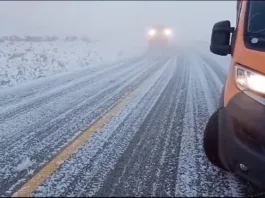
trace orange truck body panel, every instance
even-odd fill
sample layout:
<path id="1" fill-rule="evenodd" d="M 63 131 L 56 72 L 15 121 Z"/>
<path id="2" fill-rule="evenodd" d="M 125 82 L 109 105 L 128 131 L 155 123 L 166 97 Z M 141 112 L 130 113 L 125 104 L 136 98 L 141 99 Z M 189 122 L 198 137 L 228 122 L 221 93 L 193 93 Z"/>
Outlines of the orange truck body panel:
<path id="1" fill-rule="evenodd" d="M 252 50 L 247 48 L 244 43 L 244 31 L 247 3 L 248 1 L 243 0 L 242 3 L 242 7 L 240 15 L 240 18 L 238 26 L 238 32 L 237 37 L 235 42 L 235 46 L 234 53 L 232 57 L 229 72 L 227 81 L 225 86 L 224 101 L 224 106 L 226 106 L 233 96 L 234 96 L 241 91 L 237 88 L 235 80 L 234 66 L 238 63 L 249 68 L 250 69 L 254 70 L 263 74 L 265 74 L 265 54 L 264 52 Z"/>

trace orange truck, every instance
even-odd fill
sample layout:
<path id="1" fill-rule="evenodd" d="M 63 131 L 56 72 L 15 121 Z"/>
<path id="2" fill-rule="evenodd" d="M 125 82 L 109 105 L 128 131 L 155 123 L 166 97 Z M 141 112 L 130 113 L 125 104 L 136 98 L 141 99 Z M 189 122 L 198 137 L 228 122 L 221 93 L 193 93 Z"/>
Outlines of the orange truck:
<path id="1" fill-rule="evenodd" d="M 213 26 L 211 39 L 210 50 L 212 53 L 223 56 L 231 55 L 231 63 L 227 79 L 221 94 L 219 107 L 211 116 L 204 130 L 203 145 L 205 153 L 209 161 L 214 165 L 222 169 L 232 172 L 256 185 L 261 188 L 265 188 L 265 1 L 237 0 L 237 18 L 235 27 L 231 27 L 230 21 L 222 21 L 217 23 Z"/>

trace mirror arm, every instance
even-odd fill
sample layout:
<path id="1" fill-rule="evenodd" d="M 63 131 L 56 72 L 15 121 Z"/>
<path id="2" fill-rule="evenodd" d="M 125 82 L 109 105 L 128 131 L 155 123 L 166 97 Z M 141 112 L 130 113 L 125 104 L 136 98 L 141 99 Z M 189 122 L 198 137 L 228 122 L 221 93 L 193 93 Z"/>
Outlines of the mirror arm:
<path id="1" fill-rule="evenodd" d="M 228 29 L 226 28 L 215 28 L 214 32 L 215 31 L 222 32 L 228 32 L 232 33 L 236 30 L 234 29 L 236 28 L 232 27 Z"/>
<path id="2" fill-rule="evenodd" d="M 233 33 L 235 30 L 234 26 L 233 28 L 232 26 L 229 30 L 230 33 Z"/>

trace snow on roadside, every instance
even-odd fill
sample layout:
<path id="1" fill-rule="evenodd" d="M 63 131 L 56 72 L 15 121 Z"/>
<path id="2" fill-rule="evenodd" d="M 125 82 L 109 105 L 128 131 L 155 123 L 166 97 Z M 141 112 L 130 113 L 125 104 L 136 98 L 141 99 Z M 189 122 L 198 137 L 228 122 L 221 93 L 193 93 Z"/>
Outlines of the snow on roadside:
<path id="1" fill-rule="evenodd" d="M 115 44 L 114 42 L 86 41 L 79 39 L 73 41 L 69 41 L 64 39 L 59 39 L 54 41 L 11 41 L 7 40 L 0 42 L 0 89 L 14 86 L 23 83 L 37 79 L 55 75 L 63 72 L 70 71 L 83 67 L 100 64 L 104 64 L 121 60 L 143 53 L 144 49 L 143 47 L 131 47 L 127 45 Z"/>

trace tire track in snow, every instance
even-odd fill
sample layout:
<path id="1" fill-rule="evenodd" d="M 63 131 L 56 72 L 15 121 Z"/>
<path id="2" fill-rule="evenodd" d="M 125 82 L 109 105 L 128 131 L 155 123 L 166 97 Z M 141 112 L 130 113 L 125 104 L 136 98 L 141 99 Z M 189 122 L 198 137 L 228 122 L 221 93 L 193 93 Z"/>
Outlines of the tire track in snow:
<path id="1" fill-rule="evenodd" d="M 221 82 L 224 84 L 226 80 L 227 76 L 227 71 L 214 60 L 213 59 L 209 57 L 204 54 L 200 54 L 201 59 L 206 63 L 208 63 L 205 65 L 207 65 L 214 71 L 215 71 Z M 226 66 L 229 67 L 229 65 Z"/>
<path id="2" fill-rule="evenodd" d="M 135 63 L 137 61 L 141 60 L 145 57 L 143 55 L 136 57 L 130 58 L 126 60 L 116 62 L 110 65 L 109 64 L 105 64 L 94 66 L 90 66 L 82 68 L 69 72 L 61 73 L 57 75 L 29 82 L 22 85 L 16 86 L 11 88 L 0 90 L 0 107 L 3 106 L 15 104 L 19 103 L 22 100 L 28 100 L 33 97 L 31 96 L 38 95 L 43 92 L 63 84 L 69 83 L 85 76 L 97 73 L 101 73 L 103 71 L 110 71 L 114 69 L 123 65 L 127 65 Z"/>
<path id="3" fill-rule="evenodd" d="M 207 160 L 202 147 L 202 143 L 203 131 L 211 113 L 216 109 L 216 99 L 211 97 L 211 96 L 214 91 L 217 96 L 218 87 L 210 86 L 208 85 L 214 81 L 213 76 L 209 75 L 203 66 L 197 63 L 201 61 L 195 59 L 194 63 L 190 66 L 196 70 L 192 72 L 192 81 L 190 81 L 189 99 L 189 104 L 186 108 L 185 133 L 183 133 L 182 148 L 180 159 L 181 165 L 179 168 L 182 174 L 178 177 L 179 189 L 176 196 L 236 196 L 240 195 L 238 189 L 240 185 L 237 180 L 233 176 L 214 167 Z"/>
<path id="4" fill-rule="evenodd" d="M 135 68 L 132 67 L 129 71 L 127 70 L 121 72 L 116 75 L 109 77 L 102 78 L 100 81 L 102 83 L 96 83 L 84 84 L 84 87 L 78 89 L 73 91 L 67 95 L 59 99 L 48 102 L 36 108 L 32 111 L 28 110 L 29 112 L 16 118 L 8 120 L 6 123 L 0 124 L 0 129 L 3 131 L 0 135 L 1 139 L 0 141 L 1 145 L 0 148 L 3 152 L 10 147 L 13 147 L 16 142 L 19 141 L 21 142 L 21 138 L 24 139 L 28 136 L 34 136 L 35 133 L 37 133 L 36 128 L 44 128 L 42 127 L 48 123 L 46 122 L 54 121 L 54 119 L 68 111 L 75 108 L 84 102 L 92 100 L 95 100 L 95 102 L 107 94 L 112 92 L 116 89 L 122 84 L 126 85 L 126 81 L 133 76 L 137 76 L 137 72 L 141 72 L 141 70 L 146 69 L 145 65 L 141 64 Z M 20 137 L 27 132 L 26 137 Z M 25 124 L 25 119 L 27 121 Z"/>
<path id="5" fill-rule="evenodd" d="M 196 196 L 197 191 L 197 187 L 196 183 L 197 177 L 196 178 L 197 173 L 194 170 L 196 159 L 193 155 L 194 149 L 195 151 L 194 139 L 190 139 L 192 138 L 191 134 L 194 133 L 193 125 L 194 117 L 193 119 L 192 106 L 191 90 L 192 86 L 191 71 L 190 65 L 187 65 L 190 74 L 187 83 L 188 84 L 187 89 L 186 103 L 184 109 L 183 108 L 184 113 L 183 126 L 182 130 L 182 134 L 180 142 L 180 147 L 178 153 L 178 157 L 177 172 L 176 174 L 177 180 L 175 188 L 175 196 Z"/>
<path id="6" fill-rule="evenodd" d="M 66 123 L 67 123 L 66 119 L 59 119 L 62 117 L 67 117 L 69 121 L 74 116 L 73 111 L 80 113 L 81 112 L 80 107 L 83 109 L 84 104 L 88 105 L 88 106 L 92 107 L 96 105 L 100 99 L 102 100 L 111 93 L 116 93 L 120 85 L 116 85 L 112 86 L 107 86 L 106 89 L 97 93 L 91 98 L 83 100 L 70 108 L 66 113 L 72 113 L 71 116 L 66 116 L 63 111 L 61 112 L 56 109 L 55 116 L 52 118 L 48 118 L 52 120 L 49 124 L 45 119 L 42 119 L 40 123 L 39 122 L 37 126 L 35 125 L 32 127 L 27 128 L 28 133 L 21 138 L 19 138 L 19 146 L 16 147 L 17 141 L 7 147 L 1 150 L 9 156 L 9 157 L 14 158 L 10 153 L 15 153 L 17 156 L 20 152 L 27 153 L 27 151 L 32 149 L 35 144 L 39 149 L 34 149 L 34 153 L 38 151 L 43 147 L 38 145 L 41 141 L 45 142 L 45 139 L 51 135 L 44 131 L 57 131 L 55 126 L 59 127 Z M 121 81 L 121 83 L 127 85 L 128 77 L 137 76 L 135 73 L 128 73 L 131 75 L 126 75 L 124 76 L 126 80 Z M 59 139 L 63 142 L 66 141 L 71 133 Z M 49 147 L 49 149 L 57 146 L 54 144 Z M 10 143 L 10 140 L 5 143 Z M 137 69 L 136 72 L 140 72 Z M 43 129 L 43 125 L 47 125 L 44 127 Z M 94 114 L 95 116 L 95 111 Z"/>
<path id="7" fill-rule="evenodd" d="M 170 187 L 174 184 L 174 176 L 173 174 L 176 163 L 170 163 L 176 160 L 170 157 L 173 157 L 171 152 L 165 152 L 173 149 L 177 146 L 176 142 L 178 137 L 175 139 L 174 135 L 178 136 L 181 132 L 181 127 L 178 131 L 172 130 L 172 126 L 178 122 L 179 125 L 182 119 L 176 119 L 176 117 L 183 116 L 178 113 L 184 102 L 185 91 L 180 90 L 185 86 L 186 70 L 183 58 L 179 58 L 172 78 L 160 97 L 140 127 L 127 149 L 123 154 L 116 166 L 116 168 L 112 171 L 101 190 L 101 192 L 96 196 L 104 196 L 108 195 L 115 196 L 170 196 L 174 190 Z"/>
<path id="8" fill-rule="evenodd" d="M 64 195 L 69 196 L 73 195 L 78 196 L 91 196 L 99 189 L 108 173 L 115 165 L 119 157 L 124 151 L 148 112 L 163 90 L 172 74 L 172 66 L 162 66 L 155 74 L 142 84 L 139 91 L 129 105 L 110 123 L 90 140 L 88 144 L 82 148 L 73 157 L 69 162 L 64 164 L 59 172 L 55 173 L 52 178 L 37 190 L 34 196 L 43 195 L 47 196 L 52 195 Z M 63 181 L 63 186 L 61 183 L 57 183 L 58 180 Z M 67 175 L 63 173 L 67 172 Z M 71 170 L 69 171 L 69 166 Z"/>
<path id="9" fill-rule="evenodd" d="M 9 106 L 1 110 L 0 115 L 0 123 L 5 122 L 3 121 L 9 120 L 13 117 L 15 117 L 30 110 L 33 110 L 37 108 L 41 105 L 54 100 L 74 91 L 79 89 L 90 83 L 92 83 L 95 81 L 104 77 L 107 77 L 105 72 L 113 72 L 113 76 L 118 70 L 123 69 L 128 70 L 129 73 L 131 68 L 132 71 L 134 65 L 137 64 L 143 64 L 141 63 L 148 60 L 144 59 L 139 61 L 139 60 L 134 62 L 127 67 L 123 65 L 113 68 L 112 67 L 106 71 L 104 70 L 97 73 L 86 76 L 83 76 L 83 78 L 76 80 L 76 82 L 72 84 L 72 82 L 57 88 L 50 91 L 46 91 L 44 94 L 38 95 L 34 98 L 29 101 L 26 100 L 21 103 L 16 104 L 15 106 L 10 108 Z M 111 75 L 111 73 L 108 74 Z"/>
<path id="10" fill-rule="evenodd" d="M 165 147 L 163 148 L 163 152 L 161 158 L 159 162 L 160 169 L 158 169 L 157 176 L 157 182 L 155 183 L 157 187 L 153 186 L 153 195 L 166 196 L 175 196 L 175 190 L 177 179 L 177 173 L 178 169 L 177 169 L 179 161 L 178 156 L 179 158 L 180 145 L 182 140 L 183 126 L 184 111 L 185 105 L 187 101 L 186 99 L 187 95 L 187 83 L 190 73 L 189 75 L 188 60 L 183 53 L 183 58 L 182 62 L 179 62 L 180 66 L 185 68 L 182 74 L 180 73 L 178 74 L 180 79 L 182 79 L 180 82 L 181 85 L 179 89 L 176 90 L 178 93 L 175 98 L 175 105 L 171 107 L 172 114 L 172 118 L 168 120 L 169 121 L 165 124 L 169 126 L 166 132 L 166 138 Z"/>
<path id="11" fill-rule="evenodd" d="M 113 196 L 137 196 L 148 195 L 145 191 L 151 194 L 152 184 L 148 183 L 152 178 L 146 178 L 153 175 L 149 172 L 152 172 L 154 167 L 156 171 L 158 167 L 153 160 L 161 153 L 157 152 L 158 146 L 164 145 L 163 144 L 164 139 L 161 134 L 165 125 L 166 120 L 163 120 L 165 114 L 170 116 L 170 108 L 175 98 L 171 96 L 171 91 L 174 91 L 175 87 L 175 82 L 179 80 L 179 78 L 176 78 L 176 69 L 174 68 L 173 76 L 170 80 L 167 86 L 147 116 L 132 140 L 131 141 L 128 147 L 118 161 L 114 170 L 112 170 L 108 177 L 105 181 L 105 185 L 101 188 L 102 190 L 95 196 L 104 196 L 108 195 Z M 161 120 L 157 119 L 159 113 Z M 146 167 L 146 169 L 141 169 L 141 167 Z"/>
<path id="12" fill-rule="evenodd" d="M 208 76 L 212 77 L 206 81 L 208 88 L 209 92 L 207 92 L 212 94 L 210 95 L 207 94 L 207 100 L 208 100 L 212 101 L 213 107 L 211 108 L 212 112 L 216 110 L 219 106 L 219 103 L 222 89 L 226 81 L 222 82 L 220 76 L 218 72 L 212 68 L 213 67 L 204 61 L 199 57 L 198 56 L 198 61 L 202 71 L 204 71 L 205 76 L 210 77 Z M 213 108 L 215 109 L 212 109 Z"/>
<path id="13" fill-rule="evenodd" d="M 39 146 L 40 142 L 45 142 L 46 139 L 53 134 L 57 134 L 54 138 L 58 143 L 59 139 L 61 143 L 55 144 L 51 144 L 55 142 L 51 140 L 47 141 L 50 144 L 49 149 L 54 149 L 58 144 L 61 145 L 66 141 L 71 138 L 72 132 L 65 134 L 60 139 L 60 134 L 55 133 L 58 127 L 62 127 L 65 123 L 69 122 L 72 118 L 77 116 L 77 113 L 81 113 L 81 109 L 87 109 L 94 111 L 92 107 L 96 105 L 99 101 L 104 99 L 112 93 L 117 93 L 119 90 L 117 85 L 113 86 L 115 87 L 110 86 L 111 89 L 106 89 L 106 91 L 100 91 L 91 98 L 85 100 L 81 103 L 76 106 L 72 106 L 66 113 L 70 115 L 61 114 L 58 118 L 59 113 L 60 114 L 64 112 L 58 112 L 58 107 L 55 112 L 55 120 L 53 120 L 48 124 L 46 119 L 42 119 L 38 126 L 31 126 L 24 130 L 25 135 L 17 140 L 19 141 L 12 144 L 13 148 L 9 148 L 10 146 L 1 149 L 2 152 L 5 153 L 0 161 L 4 161 L 3 165 L 9 162 L 12 164 L 18 164 L 21 158 L 28 156 L 30 150 L 36 153 L 41 156 L 43 156 L 39 153 L 42 149 L 44 153 L 43 147 L 48 146 L 45 144 Z M 4 143 L 8 144 L 13 141 L 9 139 Z M 92 112 L 92 117 L 100 113 Z M 136 78 L 138 76 L 133 73 L 129 75 L 134 77 L 134 74 Z M 123 86 L 130 84 L 127 81 Z M 47 131 L 53 131 L 53 133 L 47 133 Z M 88 107 L 84 108 L 85 103 Z M 75 114 L 70 112 L 74 111 Z M 49 119 L 53 119 L 51 116 Z M 50 153 L 51 156 L 54 153 Z M 6 170 L 7 168 L 3 169 Z M 60 149 L 60 147 L 57 148 Z M 45 155 L 45 153 L 42 154 Z M 10 162 L 13 161 L 13 163 Z"/>
<path id="14" fill-rule="evenodd" d="M 100 100 L 91 101 L 95 103 L 96 107 L 91 109 L 90 105 L 86 101 L 81 104 L 79 108 L 75 108 L 73 112 L 70 111 L 67 115 L 61 115 L 58 119 L 60 120 L 54 120 L 54 123 L 49 123 L 48 128 L 40 129 L 37 134 L 45 134 L 49 136 L 42 138 L 35 136 L 37 141 L 27 141 L 28 147 L 21 148 L 17 147 L 16 152 L 8 153 L 9 155 L 4 159 L 5 163 L 10 162 L 11 166 L 8 167 L 13 167 L 14 165 L 19 163 L 23 156 L 27 156 L 35 160 L 34 167 L 32 167 L 30 173 L 35 172 L 46 163 L 46 161 L 59 151 L 64 145 L 83 131 L 85 127 L 104 112 L 111 108 L 126 91 L 126 90 L 131 89 L 139 84 L 146 78 L 152 74 L 155 71 L 160 68 L 160 64 L 166 61 L 162 59 L 153 65 L 144 70 L 129 81 L 110 95 L 108 94 Z M 25 171 L 21 173 L 14 173 L 8 168 L 3 169 L 5 170 L 9 170 L 9 174 L 5 178 L 1 186 L 5 186 L 4 190 L 9 192 L 15 189 L 25 181 L 17 183 L 18 178 L 26 178 L 29 176 L 29 172 Z M 13 184 L 11 190 L 10 189 L 10 184 Z M 101 100 L 106 98 L 107 100 Z M 88 113 L 90 109 L 91 113 Z M 15 153 L 16 157 L 13 156 Z M 35 142 L 37 144 L 32 144 Z M 107 102 L 108 100 L 112 101 Z M 45 156 L 45 159 L 42 158 Z M 86 112 L 84 115 L 84 111 Z"/>

